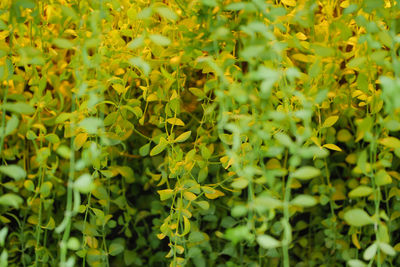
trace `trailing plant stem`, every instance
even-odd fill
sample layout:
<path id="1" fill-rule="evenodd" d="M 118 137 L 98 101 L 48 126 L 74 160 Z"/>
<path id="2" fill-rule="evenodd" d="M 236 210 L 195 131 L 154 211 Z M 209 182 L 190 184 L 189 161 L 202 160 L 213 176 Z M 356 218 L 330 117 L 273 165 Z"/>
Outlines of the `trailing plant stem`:
<path id="1" fill-rule="evenodd" d="M 289 175 L 288 181 L 287 181 L 285 189 L 284 202 L 284 221 L 285 221 L 287 225 L 289 225 L 290 215 L 289 206 L 291 191 L 292 177 Z M 285 267 L 289 267 L 290 265 L 289 250 L 289 242 L 290 244 L 289 236 L 286 235 L 287 231 L 284 231 L 284 234 L 282 242 L 283 258 L 283 266 Z M 283 228 L 287 227 L 285 224 Z"/>

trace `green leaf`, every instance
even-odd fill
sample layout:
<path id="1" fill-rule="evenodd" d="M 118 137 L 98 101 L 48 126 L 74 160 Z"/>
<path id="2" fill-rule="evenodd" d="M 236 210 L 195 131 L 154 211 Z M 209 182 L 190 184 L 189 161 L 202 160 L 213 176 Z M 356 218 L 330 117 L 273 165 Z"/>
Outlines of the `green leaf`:
<path id="1" fill-rule="evenodd" d="M 43 183 L 40 188 L 40 193 L 42 197 L 46 197 L 50 195 L 51 190 L 53 186 L 51 182 L 47 181 Z"/>
<path id="2" fill-rule="evenodd" d="M 141 70 L 142 70 L 145 76 L 149 75 L 151 68 L 149 64 L 142 59 L 138 57 L 133 57 L 135 58 L 130 58 L 128 62 L 132 65 L 135 66 Z"/>
<path id="3" fill-rule="evenodd" d="M 168 143 L 165 138 L 161 137 L 160 140 L 159 144 L 154 147 L 150 152 L 150 156 L 154 156 L 159 154 L 163 151 L 164 151 L 168 144 Z"/>
<path id="4" fill-rule="evenodd" d="M 0 255 L 0 266 L 5 267 L 7 267 L 9 262 L 8 259 L 8 254 L 7 249 L 3 249 L 2 253 Z"/>
<path id="5" fill-rule="evenodd" d="M 247 179 L 243 178 L 238 178 L 234 180 L 231 184 L 232 188 L 237 189 L 243 189 L 247 187 L 249 182 Z"/>
<path id="6" fill-rule="evenodd" d="M 396 255 L 396 251 L 392 246 L 388 244 L 383 242 L 379 242 L 378 244 L 381 251 L 390 256 L 394 256 Z"/>
<path id="7" fill-rule="evenodd" d="M 366 62 L 366 57 L 356 57 L 352 59 L 351 59 L 347 65 L 348 68 L 356 69 L 357 68 L 363 67 L 365 60 Z"/>
<path id="8" fill-rule="evenodd" d="M 15 1 L 15 4 L 20 7 L 25 8 L 31 9 L 35 8 L 35 2 L 32 0 L 17 0 L 19 1 Z"/>
<path id="9" fill-rule="evenodd" d="M 189 242 L 194 243 L 201 242 L 205 240 L 205 235 L 203 233 L 196 231 L 194 231 L 190 233 L 188 240 Z"/>
<path id="10" fill-rule="evenodd" d="M 136 18 L 139 19 L 145 19 L 149 18 L 152 14 L 152 8 L 148 7 L 143 9 L 137 14 Z"/>
<path id="11" fill-rule="evenodd" d="M 7 193 L 0 196 L 0 205 L 7 206 L 11 206 L 17 209 L 23 203 L 23 199 L 19 196 L 11 193 Z"/>
<path id="12" fill-rule="evenodd" d="M 125 178 L 128 184 L 129 183 L 133 183 L 135 180 L 134 176 L 134 172 L 133 172 L 132 168 L 131 168 L 127 166 L 119 166 L 118 169 L 117 169 L 121 176 Z"/>
<path id="13" fill-rule="evenodd" d="M 243 205 L 236 205 L 231 209 L 231 213 L 232 217 L 241 217 L 246 215 L 248 211 L 247 207 Z"/>
<path id="14" fill-rule="evenodd" d="M 233 242 L 233 244 L 235 244 L 242 240 L 249 240 L 253 237 L 252 236 L 249 229 L 246 225 L 241 225 L 227 230 L 224 237 Z"/>
<path id="15" fill-rule="evenodd" d="M 377 250 L 378 247 L 376 243 L 374 243 L 368 247 L 364 252 L 363 256 L 364 260 L 368 261 L 375 257 Z"/>
<path id="16" fill-rule="evenodd" d="M 59 137 L 55 134 L 52 133 L 47 135 L 46 134 L 45 139 L 49 142 L 55 144 L 59 143 L 60 141 Z"/>
<path id="17" fill-rule="evenodd" d="M 394 137 L 388 137 L 384 138 L 380 140 L 379 139 L 379 143 L 387 147 L 392 148 L 400 148 L 400 140 Z"/>
<path id="18" fill-rule="evenodd" d="M 182 126 L 186 125 L 184 123 L 181 119 L 177 118 L 170 118 L 166 120 L 168 121 L 167 122 L 172 125 Z"/>
<path id="19" fill-rule="evenodd" d="M 0 231 L 0 246 L 3 247 L 4 247 L 5 241 L 8 233 L 8 229 L 7 227 L 3 227 Z"/>
<path id="20" fill-rule="evenodd" d="M 307 195 L 302 194 L 297 196 L 290 202 L 293 205 L 303 207 L 311 207 L 317 204 L 317 200 L 313 197 L 309 195 Z"/>
<path id="21" fill-rule="evenodd" d="M 130 49 L 134 49 L 138 48 L 144 44 L 144 41 L 145 39 L 143 35 L 140 36 L 136 38 L 132 41 L 128 43 L 127 47 Z"/>
<path id="22" fill-rule="evenodd" d="M 19 121 L 18 117 L 14 114 L 12 114 L 11 118 L 8 120 L 5 129 L 5 136 L 7 136 L 11 134 L 18 126 L 19 125 Z M 2 135 L 3 131 L 0 131 L 0 136 Z"/>
<path id="23" fill-rule="evenodd" d="M 335 55 L 335 50 L 333 48 L 324 46 L 317 45 L 313 45 L 312 47 L 315 51 L 315 54 L 322 57 L 330 57 Z"/>
<path id="24" fill-rule="evenodd" d="M 62 112 L 64 113 L 59 114 L 55 121 L 56 124 L 62 123 L 69 119 L 70 119 L 71 115 L 71 113 L 66 113 Z"/>
<path id="25" fill-rule="evenodd" d="M 74 46 L 72 42 L 66 39 L 60 38 L 56 38 L 54 39 L 53 40 L 53 44 L 54 44 L 58 47 L 64 49 L 69 49 L 74 47 L 72 46 Z"/>
<path id="26" fill-rule="evenodd" d="M 367 154 L 366 150 L 363 150 L 359 155 L 357 161 L 357 165 L 363 173 L 367 173 Z"/>
<path id="27" fill-rule="evenodd" d="M 0 166 L 0 172 L 7 176 L 12 178 L 16 180 L 17 181 L 25 178 L 26 176 L 26 171 L 21 167 L 17 165 L 9 165 L 7 166 L 4 165 Z"/>
<path id="28" fill-rule="evenodd" d="M 305 166 L 296 170 L 296 171 L 292 173 L 292 177 L 298 179 L 302 180 L 306 180 L 311 179 L 320 175 L 320 170 L 314 167 L 310 166 Z"/>
<path id="29" fill-rule="evenodd" d="M 103 125 L 103 120 L 99 119 L 101 118 L 91 117 L 86 117 L 88 118 L 84 118 L 79 124 L 79 126 L 85 130 L 88 134 L 97 134 L 99 127 L 100 129 Z"/>
<path id="30" fill-rule="evenodd" d="M 28 104 L 24 102 L 18 102 L 14 103 L 7 103 L 2 105 L 6 110 L 12 112 L 16 113 L 29 115 L 35 113 L 35 109 L 31 106 Z"/>
<path id="31" fill-rule="evenodd" d="M 348 261 L 347 260 L 347 265 L 348 263 L 349 267 L 365 267 L 368 265 L 366 264 L 360 260 L 356 259 L 352 259 Z"/>
<path id="32" fill-rule="evenodd" d="M 257 210 L 261 213 L 266 211 L 266 210 L 282 208 L 283 207 L 283 203 L 281 200 L 274 198 L 270 196 L 264 195 L 260 195 L 262 196 L 257 197 L 253 200 L 252 204 L 256 210 Z"/>
<path id="33" fill-rule="evenodd" d="M 129 250 L 125 249 L 124 252 L 124 258 L 125 266 L 133 266 L 133 264 L 137 265 L 138 266 L 143 266 L 143 263 L 140 257 L 134 250 Z"/>
<path id="34" fill-rule="evenodd" d="M 324 122 L 322 126 L 323 128 L 327 128 L 332 126 L 336 123 L 339 118 L 339 116 L 331 116 L 327 118 Z"/>
<path id="35" fill-rule="evenodd" d="M 150 142 L 146 144 L 141 147 L 140 146 L 139 153 L 142 157 L 143 157 L 148 155 L 150 150 Z"/>
<path id="36" fill-rule="evenodd" d="M 356 208 L 357 209 L 352 209 L 345 212 L 344 215 L 344 220 L 350 225 L 358 227 L 364 226 L 369 224 L 373 224 L 374 222 L 372 219 L 364 210 Z"/>
<path id="37" fill-rule="evenodd" d="M 158 34 L 153 34 L 149 35 L 150 40 L 156 44 L 162 46 L 167 46 L 171 43 L 170 39 L 162 35 Z"/>
<path id="38" fill-rule="evenodd" d="M 260 246 L 265 249 L 269 249 L 279 247 L 281 246 L 281 242 L 278 240 L 269 235 L 262 234 L 264 235 L 260 235 L 257 237 L 257 241 Z"/>
<path id="39" fill-rule="evenodd" d="M 26 189 L 29 191 L 33 192 L 35 189 L 34 183 L 30 180 L 25 180 L 24 183 L 25 190 Z"/>
<path id="40" fill-rule="evenodd" d="M 118 242 L 114 242 L 110 245 L 109 249 L 109 253 L 111 256 L 115 256 L 123 252 L 125 248 L 124 245 Z"/>
<path id="41" fill-rule="evenodd" d="M 73 250 L 77 250 L 79 249 L 81 245 L 80 246 L 80 242 L 76 237 L 72 237 L 68 239 L 67 245 L 68 249 Z"/>
<path id="42" fill-rule="evenodd" d="M 32 130 L 28 130 L 26 134 L 26 137 L 27 139 L 32 141 L 33 140 L 37 139 L 38 137 Z"/>
<path id="43" fill-rule="evenodd" d="M 185 216 L 183 216 L 184 225 L 184 229 L 182 234 L 179 236 L 183 236 L 189 233 L 191 228 L 191 225 L 189 219 Z"/>
<path id="44" fill-rule="evenodd" d="M 63 5 L 62 4 L 61 9 L 65 17 L 70 18 L 73 20 L 78 20 L 78 16 L 74 9 L 68 6 Z"/>
<path id="45" fill-rule="evenodd" d="M 94 185 L 92 176 L 89 174 L 88 173 L 81 175 L 74 183 L 74 189 L 75 189 L 82 193 L 86 194 L 90 192 L 94 189 L 95 186 Z"/>
<path id="46" fill-rule="evenodd" d="M 349 192 L 349 197 L 351 198 L 362 197 L 369 196 L 373 191 L 373 189 L 371 187 L 362 185 L 355 188 Z"/>
<path id="47" fill-rule="evenodd" d="M 143 114 L 143 113 L 142 109 L 138 106 L 133 107 L 126 105 L 124 105 L 119 108 L 123 109 L 126 109 L 132 112 L 137 118 L 141 118 Z"/>
<path id="48" fill-rule="evenodd" d="M 201 0 L 202 4 L 204 4 L 206 6 L 212 7 L 216 7 L 218 4 L 216 0 Z"/>
<path id="49" fill-rule="evenodd" d="M 375 175 L 375 181 L 376 185 L 381 186 L 385 185 L 390 184 L 392 183 L 392 179 L 390 175 L 383 169 L 380 169 Z"/>
<path id="50" fill-rule="evenodd" d="M 287 147 L 293 146 L 292 145 L 293 143 L 289 136 L 283 133 L 277 133 L 276 135 L 275 133 L 275 137 L 279 142 L 279 143 Z"/>
<path id="51" fill-rule="evenodd" d="M 210 204 L 206 201 L 195 201 L 197 202 L 193 202 L 196 203 L 201 209 L 205 210 L 208 210 L 210 206 Z"/>
<path id="52" fill-rule="evenodd" d="M 174 190 L 170 189 L 165 189 L 163 190 L 158 190 L 157 192 L 160 196 L 160 200 L 162 201 L 166 200 L 170 198 L 174 195 Z"/>
<path id="53" fill-rule="evenodd" d="M 185 132 L 180 135 L 176 138 L 175 138 L 174 142 L 183 142 L 187 140 L 191 135 L 191 131 L 186 131 L 188 132 Z"/>
<path id="54" fill-rule="evenodd" d="M 56 151 L 58 155 L 59 154 L 62 157 L 66 159 L 69 159 L 71 156 L 71 151 L 69 147 L 64 145 L 62 145 L 58 147 Z"/>
<path id="55" fill-rule="evenodd" d="M 0 30 L 3 31 L 7 29 L 8 27 L 8 25 L 2 20 L 0 20 Z"/>
<path id="56" fill-rule="evenodd" d="M 156 12 L 160 14 L 159 15 L 166 19 L 173 20 L 171 21 L 175 21 L 179 18 L 178 17 L 170 8 L 166 7 L 158 7 L 157 9 L 156 7 Z"/>
<path id="57" fill-rule="evenodd" d="M 91 208 L 91 209 L 95 215 L 97 219 L 98 217 L 100 220 L 104 220 L 104 218 L 105 216 L 103 211 L 99 209 L 95 208 Z"/>
<path id="58" fill-rule="evenodd" d="M 200 99 L 202 99 L 206 97 L 206 96 L 203 90 L 193 87 L 190 87 L 189 90 L 192 94 L 196 96 Z"/>

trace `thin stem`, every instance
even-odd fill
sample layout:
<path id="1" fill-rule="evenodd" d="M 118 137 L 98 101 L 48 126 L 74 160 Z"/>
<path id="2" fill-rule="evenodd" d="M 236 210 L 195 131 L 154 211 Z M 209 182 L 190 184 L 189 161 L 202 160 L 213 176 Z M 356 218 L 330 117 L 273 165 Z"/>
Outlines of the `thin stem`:
<path id="1" fill-rule="evenodd" d="M 75 138 L 72 135 L 70 145 L 71 149 L 70 160 L 69 177 L 67 187 L 67 203 L 65 215 L 67 220 L 67 224 L 63 236 L 61 243 L 61 264 L 60 262 L 61 267 L 64 267 L 66 263 L 67 249 L 67 242 L 69 238 L 70 234 L 71 227 L 72 207 L 72 187 L 75 174 L 75 156 L 73 143 Z M 75 96 L 73 92 L 72 97 L 72 102 L 71 111 L 74 112 L 75 108 Z M 73 120 L 71 123 L 71 130 L 73 133 L 74 126 L 75 121 Z"/>
<path id="2" fill-rule="evenodd" d="M 288 180 L 286 184 L 284 200 L 284 220 L 288 225 L 289 223 L 290 218 L 289 207 L 289 203 L 291 195 L 291 190 L 292 178 L 289 176 Z M 282 242 L 283 258 L 283 266 L 285 267 L 289 267 L 290 265 L 289 252 L 289 246 L 290 240 L 285 231 L 284 237 Z"/>

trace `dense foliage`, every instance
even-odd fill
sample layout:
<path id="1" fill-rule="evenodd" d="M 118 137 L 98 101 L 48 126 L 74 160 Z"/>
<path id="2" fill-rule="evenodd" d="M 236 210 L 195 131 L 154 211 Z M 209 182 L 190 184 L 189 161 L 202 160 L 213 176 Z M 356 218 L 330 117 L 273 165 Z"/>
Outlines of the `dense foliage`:
<path id="1" fill-rule="evenodd" d="M 0 266 L 285 266 L 400 266 L 400 222 L 400 172 L 400 62 L 400 0 L 277 0 L 187 0 L 161 1 L 137 0 L 1 0 L 0 5 L 0 179 Z"/>

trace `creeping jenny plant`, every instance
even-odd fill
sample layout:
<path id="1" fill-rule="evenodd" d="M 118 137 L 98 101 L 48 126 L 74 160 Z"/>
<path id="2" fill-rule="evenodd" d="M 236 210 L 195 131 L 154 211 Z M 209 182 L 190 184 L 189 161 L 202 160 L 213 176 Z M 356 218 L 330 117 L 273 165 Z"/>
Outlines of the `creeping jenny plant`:
<path id="1" fill-rule="evenodd" d="M 399 266 L 399 204 L 400 124 L 399 1 L 389 0 L 298 0 L 238 0 L 154 0 L 37 0 L 0 1 L 0 223 L 0 266 L 346 266 Z"/>

